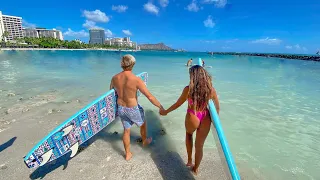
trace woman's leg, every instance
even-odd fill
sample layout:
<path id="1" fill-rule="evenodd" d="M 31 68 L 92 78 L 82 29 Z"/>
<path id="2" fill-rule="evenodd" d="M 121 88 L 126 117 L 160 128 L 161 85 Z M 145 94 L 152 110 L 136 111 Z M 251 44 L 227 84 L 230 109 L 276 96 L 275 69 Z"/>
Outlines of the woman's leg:
<path id="1" fill-rule="evenodd" d="M 196 134 L 195 147 L 195 166 L 193 167 L 193 171 L 196 175 L 198 173 L 198 169 L 202 159 L 203 155 L 203 146 L 207 136 L 210 130 L 211 124 L 210 115 L 207 115 L 203 120 L 198 129 L 197 130 Z"/>
<path id="2" fill-rule="evenodd" d="M 188 166 L 192 166 L 192 158 L 193 140 L 193 134 L 195 130 L 199 127 L 200 122 L 196 116 L 191 113 L 187 113 L 186 116 L 185 120 L 186 136 L 186 146 L 188 157 L 188 161 L 186 165 Z"/>
<path id="3" fill-rule="evenodd" d="M 194 165 L 192 163 L 192 157 L 193 141 L 193 134 L 188 134 L 190 133 L 186 132 L 186 146 L 188 158 L 187 164 L 185 165 L 190 166 Z"/>

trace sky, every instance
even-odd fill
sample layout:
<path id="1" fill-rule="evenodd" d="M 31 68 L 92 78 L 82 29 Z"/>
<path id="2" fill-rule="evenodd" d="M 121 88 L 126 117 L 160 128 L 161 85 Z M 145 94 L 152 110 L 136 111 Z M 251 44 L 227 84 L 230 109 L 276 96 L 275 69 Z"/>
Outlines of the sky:
<path id="1" fill-rule="evenodd" d="M 66 40 L 80 39 L 88 43 L 89 36 L 88 29 L 96 27 L 103 28 L 107 37 L 121 37 L 130 36 L 132 41 L 141 43 L 157 43 L 162 42 L 173 48 L 182 48 L 189 51 L 221 51 L 244 52 L 263 52 L 313 54 L 320 49 L 320 5 L 319 0 L 290 1 L 286 0 L 89 0 L 79 0 L 75 1 L 67 0 L 59 0 L 51 1 L 35 0 L 31 2 L 23 0 L 16 0 L 13 5 L 12 1 L 1 1 L 0 11 L 6 15 L 19 16 L 23 18 L 23 27 L 44 27 L 50 29 L 55 28 L 61 30 Z"/>

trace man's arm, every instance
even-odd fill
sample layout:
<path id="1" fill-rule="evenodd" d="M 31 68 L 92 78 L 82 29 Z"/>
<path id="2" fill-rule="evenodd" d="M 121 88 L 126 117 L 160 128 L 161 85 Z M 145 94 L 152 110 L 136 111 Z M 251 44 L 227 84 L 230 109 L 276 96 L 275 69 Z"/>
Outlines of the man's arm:
<path id="1" fill-rule="evenodd" d="M 161 109 L 163 109 L 163 108 L 159 101 L 150 93 L 145 84 L 144 81 L 142 81 L 139 77 L 138 79 L 138 88 L 141 93 L 145 95 L 152 104 Z"/>

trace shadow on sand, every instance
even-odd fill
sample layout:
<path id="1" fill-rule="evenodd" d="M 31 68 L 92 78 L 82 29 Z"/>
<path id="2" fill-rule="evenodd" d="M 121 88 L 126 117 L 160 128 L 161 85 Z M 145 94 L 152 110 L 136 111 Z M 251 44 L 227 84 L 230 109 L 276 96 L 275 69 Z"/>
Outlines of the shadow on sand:
<path id="1" fill-rule="evenodd" d="M 53 171 L 61 166 L 63 166 L 63 170 L 65 170 L 67 168 L 69 159 L 70 159 L 71 152 L 68 152 L 68 153 L 61 157 L 56 160 L 46 164 L 38 168 L 30 175 L 30 179 L 42 179 L 49 173 Z"/>
<path id="2" fill-rule="evenodd" d="M 31 175 L 30 173 L 30 179 L 42 179 L 48 174 L 55 170 L 61 166 L 63 166 L 63 170 L 65 170 L 67 168 L 69 160 L 70 160 L 71 151 L 70 151 L 63 156 L 57 159 L 42 166 L 37 168 Z M 84 149 L 91 145 L 94 141 L 100 137 L 103 132 L 113 127 L 115 123 L 118 120 L 116 120 L 111 123 L 103 130 L 100 132 L 93 138 L 84 143 L 79 146 L 79 150 L 77 154 L 72 158 L 74 158 L 80 154 Z"/>
<path id="3" fill-rule="evenodd" d="M 158 114 L 150 110 L 146 110 L 146 116 L 148 123 L 149 128 L 148 133 L 153 137 L 156 142 L 149 147 L 150 153 L 151 151 L 151 156 L 158 169 L 161 174 L 163 179 L 166 180 L 176 179 L 193 180 L 195 179 L 190 170 L 186 167 L 185 162 L 177 152 L 176 146 L 172 140 L 166 135 L 162 136 L 160 130 L 165 130 L 160 119 Z"/>
<path id="4" fill-rule="evenodd" d="M 184 161 L 177 152 L 174 143 L 165 135 L 161 135 L 161 130 L 165 130 L 158 115 L 150 110 L 146 110 L 145 113 L 147 119 L 148 135 L 153 137 L 153 143 L 145 150 L 150 151 L 152 159 L 156 165 L 164 180 L 174 179 L 195 180 L 190 170 L 186 166 Z M 116 120 L 83 145 L 80 146 L 82 150 L 86 148 L 96 140 L 101 139 L 109 143 L 116 152 L 120 155 L 124 156 L 124 152 L 123 147 L 113 142 L 122 141 L 121 135 L 107 132 L 117 123 L 121 123 L 117 120 Z M 70 157 L 71 151 L 62 157 L 35 170 L 30 176 L 31 179 L 42 179 L 49 173 L 53 171 L 61 166 L 64 166 L 63 171 L 67 168 Z M 138 138 L 139 140 L 140 135 L 131 132 L 131 144 L 135 143 Z M 81 149 L 80 152 L 76 156 L 81 153 Z"/>
<path id="5" fill-rule="evenodd" d="M 180 179 L 189 180 L 194 180 L 194 177 L 191 172 L 186 166 L 184 161 L 177 152 L 174 142 L 165 134 L 165 129 L 163 126 L 158 114 L 150 110 L 146 110 L 145 113 L 146 121 L 147 119 L 148 136 L 153 138 L 153 143 L 149 146 L 144 149 L 151 153 L 151 157 L 153 161 L 157 167 L 161 175 L 164 180 Z M 123 146 L 119 146 L 119 144 L 114 142 L 122 141 L 122 133 L 120 134 L 109 133 L 105 130 L 99 134 L 97 138 L 101 139 L 111 144 L 112 148 L 120 155 L 124 156 L 124 150 Z M 140 134 L 136 134 L 135 132 L 131 131 L 131 146 L 138 141 L 136 140 L 141 138 Z M 142 143 L 140 141 L 139 145 L 142 147 Z"/>
<path id="6" fill-rule="evenodd" d="M 11 146 L 17 138 L 18 137 L 14 137 L 12 138 L 6 142 L 1 145 L 0 146 L 0 152 L 1 152 Z"/>

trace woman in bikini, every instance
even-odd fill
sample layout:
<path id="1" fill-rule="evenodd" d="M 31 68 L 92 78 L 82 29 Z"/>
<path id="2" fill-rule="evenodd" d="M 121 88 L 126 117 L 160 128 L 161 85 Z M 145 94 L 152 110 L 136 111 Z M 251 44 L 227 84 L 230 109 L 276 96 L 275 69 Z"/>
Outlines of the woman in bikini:
<path id="1" fill-rule="evenodd" d="M 186 139 L 186 146 L 188 157 L 188 161 L 186 165 L 192 167 L 192 171 L 196 174 L 198 173 L 198 169 L 203 156 L 203 146 L 206 138 L 210 130 L 211 121 L 209 112 L 207 106 L 210 99 L 213 99 L 217 111 L 219 114 L 219 103 L 217 95 L 215 90 L 212 85 L 212 79 L 208 72 L 202 67 L 198 65 L 194 65 L 189 69 L 190 79 L 189 85 L 184 88 L 182 93 L 176 103 L 166 110 L 161 110 L 160 113 L 162 115 L 166 115 L 180 107 L 184 102 L 188 100 L 188 107 L 187 112 L 185 117 Z M 195 151 L 195 165 L 192 164 L 193 135 L 196 130 Z"/>

